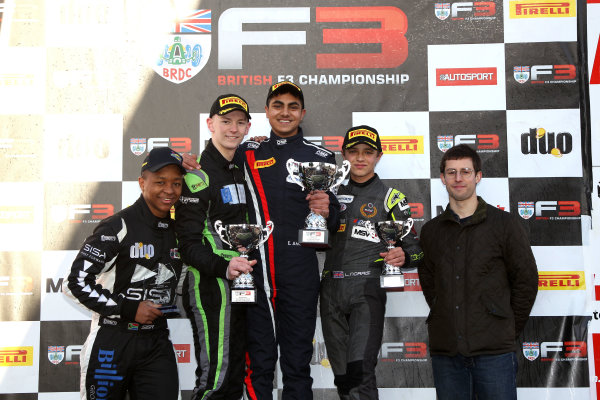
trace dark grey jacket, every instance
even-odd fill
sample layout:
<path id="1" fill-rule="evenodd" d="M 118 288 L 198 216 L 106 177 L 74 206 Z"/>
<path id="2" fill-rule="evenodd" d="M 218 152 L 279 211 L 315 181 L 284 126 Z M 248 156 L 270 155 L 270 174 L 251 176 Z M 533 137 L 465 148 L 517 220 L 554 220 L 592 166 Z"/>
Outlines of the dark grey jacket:
<path id="1" fill-rule="evenodd" d="M 487 204 L 484 200 L 478 197 L 479 203 L 475 213 L 461 224 L 448 205 L 445 212 L 424 225 L 421 234 L 421 244 L 425 257 L 419 270 L 420 282 L 426 299 L 431 309 L 428 319 L 428 327 L 430 343 L 430 353 L 436 355 L 455 355 L 459 353 L 465 356 L 505 353 L 516 349 L 516 339 L 523 329 L 535 300 L 538 287 L 537 266 L 529 244 L 529 240 L 520 222 L 512 215 Z"/>

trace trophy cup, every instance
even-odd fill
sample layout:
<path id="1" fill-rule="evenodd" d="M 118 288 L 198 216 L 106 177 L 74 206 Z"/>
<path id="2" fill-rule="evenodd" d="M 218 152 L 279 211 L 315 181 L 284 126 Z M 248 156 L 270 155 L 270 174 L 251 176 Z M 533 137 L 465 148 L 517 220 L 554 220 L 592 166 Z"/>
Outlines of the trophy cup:
<path id="1" fill-rule="evenodd" d="M 375 227 L 380 240 L 387 245 L 388 251 L 394 249 L 397 242 L 401 242 L 404 237 L 409 234 L 412 228 L 414 221 L 411 217 L 405 220 L 393 221 L 381 221 L 376 223 Z M 404 287 L 404 276 L 399 267 L 384 263 L 382 274 L 380 277 L 380 286 L 383 288 L 393 288 Z"/>
<path id="2" fill-rule="evenodd" d="M 215 223 L 215 229 L 221 240 L 232 248 L 240 253 L 240 257 L 248 258 L 248 253 L 259 246 L 266 241 L 272 232 L 274 225 L 272 221 L 268 221 L 265 229 L 261 225 L 247 224 L 235 224 L 223 225 L 219 219 Z M 232 303 L 239 303 L 252 304 L 256 303 L 256 295 L 253 276 L 249 273 L 244 273 L 234 279 L 231 288 L 231 299 Z"/>
<path id="3" fill-rule="evenodd" d="M 173 285 L 173 280 L 177 278 L 174 268 L 169 264 L 164 264 L 159 262 L 156 271 L 154 282 L 144 282 L 144 293 L 151 293 L 148 299 L 161 306 L 159 308 L 165 318 L 177 318 L 181 316 L 180 310 L 176 304 L 177 297 L 176 292 L 176 285 Z"/>
<path id="4" fill-rule="evenodd" d="M 341 184 L 350 170 L 350 161 L 344 160 L 342 167 L 338 168 L 335 164 L 320 162 L 297 162 L 292 159 L 288 159 L 286 166 L 292 181 L 308 191 L 319 190 L 327 191 L 333 189 Z M 322 216 L 311 211 L 305 220 L 305 225 L 304 229 L 299 230 L 299 242 L 302 246 L 324 248 L 329 247 L 328 242 L 328 232 L 326 219 Z"/>

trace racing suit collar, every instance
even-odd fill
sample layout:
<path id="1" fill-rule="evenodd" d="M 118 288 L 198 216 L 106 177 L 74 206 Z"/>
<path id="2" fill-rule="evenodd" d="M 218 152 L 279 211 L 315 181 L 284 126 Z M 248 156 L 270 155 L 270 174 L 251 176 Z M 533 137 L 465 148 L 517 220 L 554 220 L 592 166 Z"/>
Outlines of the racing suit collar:
<path id="1" fill-rule="evenodd" d="M 358 182 L 353 181 L 350 177 L 349 181 L 349 185 L 352 185 L 358 187 L 363 187 L 367 186 L 373 182 L 374 180 L 378 179 L 378 176 L 376 172 L 375 175 L 371 178 L 365 182 L 360 183 Z"/>
<path id="2" fill-rule="evenodd" d="M 283 138 L 277 135 L 271 130 L 270 135 L 270 142 L 274 144 L 278 147 L 282 147 L 286 145 L 294 142 L 303 138 L 303 132 L 301 127 L 298 128 L 298 132 L 296 135 L 289 137 Z"/>
<path id="3" fill-rule="evenodd" d="M 235 168 L 235 163 L 226 159 L 213 144 L 212 139 L 209 139 L 209 141 L 205 149 L 205 150 L 215 163 L 221 167 L 226 170 L 230 170 Z"/>
<path id="4" fill-rule="evenodd" d="M 173 221 L 171 220 L 170 216 L 163 218 L 156 217 L 151 211 L 148 206 L 142 195 L 136 201 L 141 207 L 143 218 L 144 223 L 148 225 L 151 228 L 155 229 L 164 230 L 169 229 L 170 225 Z"/>

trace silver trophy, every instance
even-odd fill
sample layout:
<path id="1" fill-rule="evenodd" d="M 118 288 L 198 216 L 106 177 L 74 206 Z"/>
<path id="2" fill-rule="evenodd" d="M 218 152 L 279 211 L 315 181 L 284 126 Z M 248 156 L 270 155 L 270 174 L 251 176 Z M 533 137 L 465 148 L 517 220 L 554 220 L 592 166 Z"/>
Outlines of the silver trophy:
<path id="1" fill-rule="evenodd" d="M 241 257 L 248 258 L 248 253 L 259 246 L 266 241 L 272 232 L 274 225 L 272 221 L 268 221 L 265 229 L 261 225 L 249 224 L 235 224 L 223 225 L 221 221 L 217 220 L 214 225 L 217 233 L 223 242 L 227 244 L 233 249 L 239 252 Z M 251 304 L 256 303 L 256 294 L 254 280 L 250 273 L 244 273 L 234 279 L 232 285 L 231 299 L 232 303 L 242 303 Z"/>
<path id="2" fill-rule="evenodd" d="M 334 189 L 342 183 L 350 170 L 350 162 L 345 159 L 340 169 L 334 164 L 319 162 L 297 162 L 290 158 L 286 164 L 291 180 L 307 191 L 320 190 L 326 191 Z M 305 220 L 305 225 L 304 229 L 299 230 L 299 243 L 304 246 L 321 248 L 328 247 L 328 237 L 327 222 L 324 217 L 311 211 Z"/>
<path id="3" fill-rule="evenodd" d="M 387 247 L 388 251 L 394 249 L 396 243 L 401 242 L 403 238 L 409 234 L 415 221 L 411 218 L 407 218 L 406 220 L 392 221 L 381 221 L 376 223 L 375 227 L 379 238 Z M 382 274 L 380 277 L 380 286 L 383 288 L 393 288 L 404 287 L 404 276 L 400 267 L 384 263 Z"/>

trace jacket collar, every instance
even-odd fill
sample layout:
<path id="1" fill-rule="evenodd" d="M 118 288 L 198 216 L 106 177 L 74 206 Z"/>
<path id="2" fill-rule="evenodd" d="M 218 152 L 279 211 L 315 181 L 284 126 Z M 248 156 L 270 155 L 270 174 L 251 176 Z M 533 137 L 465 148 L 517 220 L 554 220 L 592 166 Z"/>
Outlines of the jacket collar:
<path id="1" fill-rule="evenodd" d="M 473 214 L 469 217 L 465 218 L 463 223 L 466 225 L 477 224 L 485 220 L 487 212 L 487 203 L 479 196 L 477 196 L 478 202 L 477 208 Z M 461 222 L 457 214 L 450 208 L 449 202 L 445 210 L 440 216 L 442 221 L 451 221 L 459 223 Z"/>
<path id="2" fill-rule="evenodd" d="M 303 132 L 301 127 L 298 128 L 298 132 L 296 135 L 289 137 L 283 138 L 277 135 L 271 130 L 270 137 L 270 139 L 269 139 L 271 143 L 278 147 L 282 147 L 302 139 L 303 137 Z"/>
<path id="3" fill-rule="evenodd" d="M 212 139 L 210 139 L 203 153 L 204 156 L 208 155 L 210 159 L 211 164 L 219 166 L 224 169 L 229 170 L 235 168 L 235 165 L 232 159 L 232 161 L 227 160 L 219 151 L 215 146 L 212 141 Z"/>
<path id="4" fill-rule="evenodd" d="M 142 194 L 138 199 L 135 204 L 139 206 L 141 210 L 144 223 L 148 226 L 154 229 L 163 230 L 168 230 L 172 222 L 170 216 L 164 218 L 160 218 L 154 215 L 149 208 Z"/>

